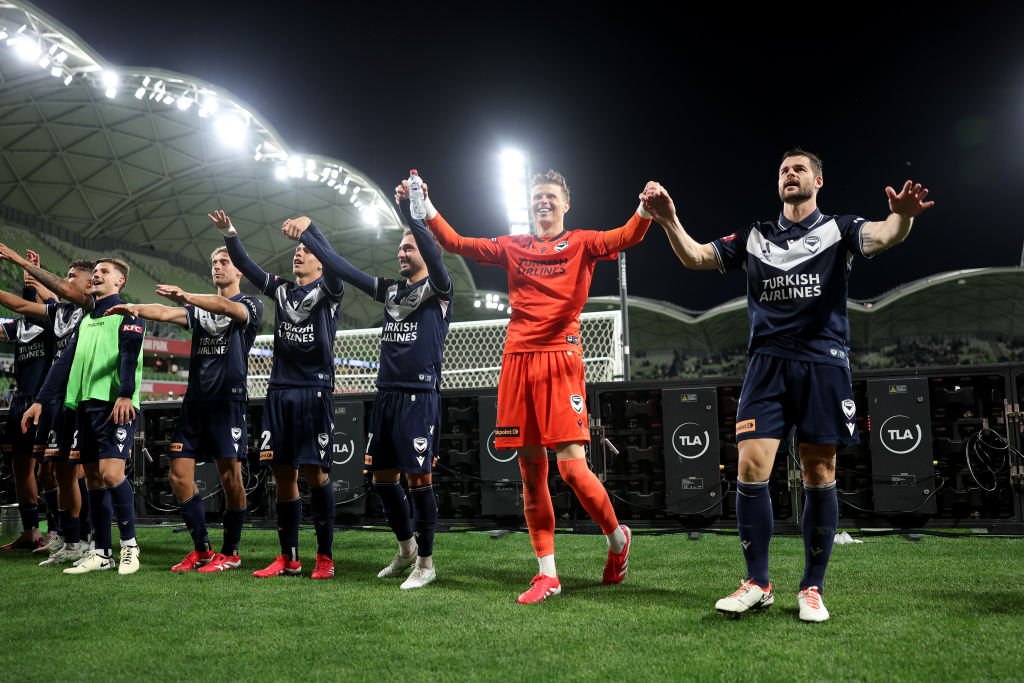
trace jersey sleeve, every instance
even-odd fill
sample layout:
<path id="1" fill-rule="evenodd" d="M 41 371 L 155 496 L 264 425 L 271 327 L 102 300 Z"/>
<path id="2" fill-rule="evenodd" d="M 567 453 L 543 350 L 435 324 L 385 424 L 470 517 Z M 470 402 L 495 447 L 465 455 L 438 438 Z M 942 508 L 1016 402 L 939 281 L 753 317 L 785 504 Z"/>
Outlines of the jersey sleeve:
<path id="1" fill-rule="evenodd" d="M 4 337 L 7 341 L 13 342 L 17 337 L 17 323 L 16 319 L 11 321 L 0 324 L 0 328 L 3 331 Z"/>
<path id="2" fill-rule="evenodd" d="M 374 300 L 385 304 L 388 290 L 398 282 L 396 280 L 389 278 L 381 278 L 379 277 L 374 280 L 376 280 L 375 289 L 373 295 Z"/>
<path id="3" fill-rule="evenodd" d="M 634 212 L 628 221 L 620 227 L 611 230 L 595 231 L 597 239 L 594 240 L 590 252 L 594 258 L 614 258 L 618 252 L 638 244 L 645 236 L 652 222 L 652 219 L 644 219 Z"/>
<path id="4" fill-rule="evenodd" d="M 187 329 L 192 330 L 196 329 L 197 323 L 197 319 L 194 305 L 187 304 L 183 307 L 187 317 L 186 325 Z"/>
<path id="5" fill-rule="evenodd" d="M 439 213 L 435 217 L 428 219 L 426 223 L 442 248 L 451 253 L 473 259 L 483 264 L 504 266 L 504 245 L 501 237 L 495 238 L 469 238 L 459 235 Z"/>
<path id="6" fill-rule="evenodd" d="M 262 322 L 262 318 L 264 310 L 264 304 L 258 297 L 250 296 L 244 296 L 240 301 L 246 308 L 248 313 L 248 317 L 244 327 L 244 336 L 247 343 L 249 349 L 259 332 Z"/>
<path id="7" fill-rule="evenodd" d="M 745 266 L 747 253 L 746 248 L 747 239 L 754 225 L 752 224 L 743 229 L 715 240 L 711 244 L 719 261 L 719 269 L 722 273 Z"/>
<path id="8" fill-rule="evenodd" d="M 867 258 L 872 257 L 865 254 L 863 250 L 861 231 L 867 222 L 864 218 L 852 215 L 841 215 L 836 218 L 836 222 L 840 232 L 844 244 L 851 253 Z"/>

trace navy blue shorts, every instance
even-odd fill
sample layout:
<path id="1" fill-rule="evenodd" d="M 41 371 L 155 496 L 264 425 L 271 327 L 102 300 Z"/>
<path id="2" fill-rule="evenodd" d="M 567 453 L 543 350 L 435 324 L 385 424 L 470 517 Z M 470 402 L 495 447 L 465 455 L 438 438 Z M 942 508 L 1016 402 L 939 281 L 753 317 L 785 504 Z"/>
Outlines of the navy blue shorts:
<path id="1" fill-rule="evenodd" d="M 138 416 L 130 424 L 116 425 L 110 419 L 114 406 L 113 402 L 89 400 L 79 404 L 76 413 L 76 429 L 73 436 L 69 458 L 70 462 L 91 463 L 110 458 L 126 459 L 131 455 Z"/>
<path id="2" fill-rule="evenodd" d="M 76 426 L 76 416 L 75 411 L 65 407 L 62 401 L 58 401 L 53 404 L 44 407 L 40 419 L 36 435 L 36 441 L 37 447 L 42 441 L 45 462 L 63 462 L 68 460 L 72 439 Z"/>
<path id="3" fill-rule="evenodd" d="M 219 459 L 246 459 L 248 432 L 246 418 L 246 403 L 241 401 L 195 401 L 185 400 L 182 405 L 176 428 L 169 446 L 168 458 L 191 458 L 201 462 L 209 462 Z"/>
<path id="4" fill-rule="evenodd" d="M 23 455 L 34 454 L 34 444 L 35 432 L 30 428 L 27 434 L 21 431 L 21 421 L 24 413 L 33 403 L 32 397 L 26 394 L 16 393 L 12 398 L 7 418 L 7 422 L 2 445 L 2 452 L 7 458 L 16 455 Z"/>
<path id="5" fill-rule="evenodd" d="M 297 468 L 302 465 L 318 465 L 326 472 L 330 470 L 332 463 L 334 420 L 333 398 L 329 389 L 322 388 L 269 389 L 266 399 L 263 414 L 262 432 L 259 440 L 260 462 L 271 465 L 290 464 Z"/>
<path id="6" fill-rule="evenodd" d="M 736 441 L 754 438 L 772 438 L 784 440 L 795 424 L 800 443 L 843 446 L 860 442 L 856 426 L 856 407 L 853 398 L 851 373 L 849 368 L 833 365 L 791 360 L 755 353 L 751 357 L 744 380 L 736 416 Z"/>
<path id="7" fill-rule="evenodd" d="M 369 429 L 366 464 L 372 471 L 396 468 L 405 473 L 427 474 L 431 472 L 433 457 L 437 454 L 440 428 L 440 398 L 438 392 L 409 392 L 397 390 L 379 390 L 373 408 Z"/>

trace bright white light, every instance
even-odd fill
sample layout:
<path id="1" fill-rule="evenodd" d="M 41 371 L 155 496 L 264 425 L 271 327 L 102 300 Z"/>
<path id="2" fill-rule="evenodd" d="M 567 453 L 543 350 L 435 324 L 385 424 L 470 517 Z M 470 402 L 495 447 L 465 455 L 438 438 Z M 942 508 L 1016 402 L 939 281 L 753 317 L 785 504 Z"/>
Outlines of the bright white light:
<path id="1" fill-rule="evenodd" d="M 107 98 L 111 98 L 112 99 L 116 97 L 117 93 L 117 89 L 112 87 L 106 89 L 105 94 Z"/>
<path id="2" fill-rule="evenodd" d="M 144 97 L 145 93 L 145 87 L 139 87 L 135 92 L 134 94 L 135 98 L 140 100 Z"/>
<path id="3" fill-rule="evenodd" d="M 316 164 L 315 160 L 311 159 L 307 159 L 305 164 L 305 168 L 308 173 L 315 172 Z"/>
<path id="4" fill-rule="evenodd" d="M 149 76 L 145 76 L 143 82 L 143 86 L 149 86 L 151 79 Z"/>
<path id="5" fill-rule="evenodd" d="M 339 175 L 339 171 L 335 168 L 336 169 L 331 169 L 331 178 L 335 180 L 337 179 Z"/>
<path id="6" fill-rule="evenodd" d="M 505 308 L 503 304 L 499 304 L 497 305 L 497 309 L 499 312 L 503 312 Z"/>
<path id="7" fill-rule="evenodd" d="M 66 59 L 67 59 L 68 55 L 66 52 L 61 52 L 54 57 L 54 61 L 63 64 Z"/>
<path id="8" fill-rule="evenodd" d="M 334 179 L 332 178 L 331 178 L 327 180 L 326 183 L 329 187 L 333 187 L 336 184 Z"/>
<path id="9" fill-rule="evenodd" d="M 306 179 L 312 182 L 318 181 L 319 177 L 315 172 L 308 172 L 306 175 Z"/>
<path id="10" fill-rule="evenodd" d="M 42 51 L 40 47 L 36 41 L 23 36 L 19 36 L 8 41 L 8 45 L 13 47 L 17 55 L 22 59 L 26 61 L 35 61 L 40 55 Z"/>
<path id="11" fill-rule="evenodd" d="M 44 69 L 48 67 L 50 63 L 50 58 L 45 55 L 39 59 L 38 63 L 39 67 L 44 68 Z"/>
<path id="12" fill-rule="evenodd" d="M 493 303 L 494 302 L 489 302 L 486 304 L 486 308 L 493 310 L 497 308 L 497 304 Z"/>
<path id="13" fill-rule="evenodd" d="M 483 303 L 479 300 L 475 300 L 474 303 L 474 308 L 480 308 L 482 304 Z"/>
<path id="14" fill-rule="evenodd" d="M 275 169 L 275 177 L 279 180 L 285 180 L 289 175 L 288 169 L 286 165 L 278 165 Z"/>
<path id="15" fill-rule="evenodd" d="M 216 112 L 218 110 L 219 106 L 218 100 L 212 95 L 205 95 L 202 101 L 203 108 L 212 113 Z"/>
<path id="16" fill-rule="evenodd" d="M 0 30 L 0 40 L 4 40 L 8 38 L 8 34 L 5 30 Z"/>
<path id="17" fill-rule="evenodd" d="M 347 193 L 347 186 L 346 184 L 342 184 L 338 186 L 338 190 L 339 194 L 344 195 Z"/>
<path id="18" fill-rule="evenodd" d="M 56 77 L 60 77 L 63 73 L 61 68 L 58 66 L 54 66 L 50 71 L 51 76 Z"/>
<path id="19" fill-rule="evenodd" d="M 214 127 L 219 137 L 224 144 L 231 147 L 240 147 L 245 141 L 247 132 L 246 123 L 236 116 L 230 115 L 224 115 L 217 118 L 215 122 Z"/>
<path id="20" fill-rule="evenodd" d="M 292 177 L 298 178 L 302 176 L 303 172 L 303 162 L 302 157 L 290 157 L 287 161 L 287 167 L 289 175 Z"/>
<path id="21" fill-rule="evenodd" d="M 201 107 L 200 107 L 198 111 L 198 114 L 200 118 L 205 118 L 207 117 L 209 112 L 205 108 Z"/>
<path id="22" fill-rule="evenodd" d="M 362 216 L 363 222 L 369 226 L 374 227 L 379 226 L 379 216 L 377 212 L 365 206 L 366 210 L 362 211 Z"/>
<path id="23" fill-rule="evenodd" d="M 63 82 L 65 86 L 69 86 L 71 83 L 73 79 L 73 74 L 68 74 L 65 78 Z"/>
<path id="24" fill-rule="evenodd" d="M 102 82 L 107 89 L 116 89 L 119 84 L 119 75 L 115 72 L 107 70 L 102 72 L 101 78 Z"/>
<path id="25" fill-rule="evenodd" d="M 501 165 L 502 187 L 504 191 L 510 234 L 529 234 L 529 192 L 527 174 L 526 159 L 522 152 L 514 149 L 505 149 L 501 155 Z"/>
<path id="26" fill-rule="evenodd" d="M 170 95 L 166 95 L 162 100 L 164 104 L 170 105 L 174 103 L 175 102 L 175 98 L 174 97 Z"/>
<path id="27" fill-rule="evenodd" d="M 193 103 L 192 99 L 186 96 L 183 96 L 178 99 L 177 104 L 178 109 L 182 111 L 187 111 L 191 107 Z"/>

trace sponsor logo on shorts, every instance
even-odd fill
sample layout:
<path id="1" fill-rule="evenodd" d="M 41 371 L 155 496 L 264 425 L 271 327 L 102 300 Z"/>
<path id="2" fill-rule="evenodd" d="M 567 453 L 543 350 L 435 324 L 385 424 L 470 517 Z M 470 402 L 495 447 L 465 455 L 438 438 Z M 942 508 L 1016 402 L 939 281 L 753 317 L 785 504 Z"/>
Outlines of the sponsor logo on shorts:
<path id="1" fill-rule="evenodd" d="M 421 467 L 423 466 L 425 460 L 425 456 L 416 456 L 416 459 Z"/>
<path id="2" fill-rule="evenodd" d="M 47 436 L 47 445 L 51 448 L 57 448 L 58 439 L 56 430 L 50 430 Z"/>
<path id="3" fill-rule="evenodd" d="M 125 428 L 119 427 L 115 433 L 115 438 L 119 441 L 124 442 L 127 436 L 127 432 Z"/>
<path id="4" fill-rule="evenodd" d="M 855 402 L 851 399 L 844 399 L 841 404 L 843 412 L 849 420 L 854 417 L 856 411 L 856 407 Z"/>
<path id="5" fill-rule="evenodd" d="M 746 420 L 742 422 L 738 422 L 736 425 L 736 433 L 737 435 L 749 432 L 756 431 L 756 420 L 752 419 L 750 420 Z"/>
<path id="6" fill-rule="evenodd" d="M 829 348 L 829 354 L 834 358 L 844 359 L 848 356 L 844 350 L 833 348 Z"/>
<path id="7" fill-rule="evenodd" d="M 417 453 L 423 453 L 427 450 L 428 443 L 427 439 L 424 437 L 417 437 L 413 439 L 413 447 Z M 422 466 L 422 458 L 419 458 L 421 464 Z"/>
<path id="8" fill-rule="evenodd" d="M 580 343 L 579 337 L 574 335 L 566 335 L 565 339 L 567 343 L 575 345 L 579 345 Z"/>
<path id="9" fill-rule="evenodd" d="M 488 454 L 493 460 L 499 463 L 504 463 L 513 460 L 517 455 L 518 451 L 509 449 L 498 449 L 495 443 L 495 439 L 498 432 L 496 430 L 489 435 L 486 443 Z M 518 428 L 516 428 L 516 435 L 518 435 Z"/>
<path id="10" fill-rule="evenodd" d="M 329 435 L 326 433 L 320 433 L 317 437 L 317 442 L 321 448 L 326 448 L 329 441 Z"/>
<path id="11" fill-rule="evenodd" d="M 271 450 L 266 450 L 264 451 L 260 451 L 260 455 L 259 458 L 261 462 L 273 461 L 274 456 L 274 452 Z"/>
<path id="12" fill-rule="evenodd" d="M 856 428 L 856 427 L 855 423 L 849 422 L 846 425 L 852 437 L 854 433 Z"/>
<path id="13" fill-rule="evenodd" d="M 571 406 L 577 414 L 581 413 L 584 406 L 584 400 L 582 396 L 578 394 L 572 394 L 569 399 Z"/>
<path id="14" fill-rule="evenodd" d="M 241 428 L 236 427 L 232 427 L 230 431 L 232 439 L 235 441 L 239 441 L 241 437 L 242 433 Z"/>
<path id="15" fill-rule="evenodd" d="M 80 459 L 80 451 L 76 450 L 72 450 L 69 454 L 69 459 L 73 460 L 77 460 Z"/>
<path id="16" fill-rule="evenodd" d="M 41 444 L 33 444 L 33 455 L 42 454 L 45 450 L 45 446 Z"/>
<path id="17" fill-rule="evenodd" d="M 367 467 L 371 467 L 373 463 L 373 459 L 371 455 L 369 454 L 364 454 L 364 465 Z"/>
<path id="18" fill-rule="evenodd" d="M 502 437 L 511 438 L 520 437 L 520 426 L 497 426 L 494 433 L 496 437 Z"/>
<path id="19" fill-rule="evenodd" d="M 59 448 L 47 448 L 44 453 L 44 458 L 54 458 L 59 457 Z"/>
<path id="20" fill-rule="evenodd" d="M 170 452 L 174 452 L 175 453 L 183 451 L 183 442 L 172 442 L 169 447 Z"/>
<path id="21" fill-rule="evenodd" d="M 554 247 L 554 252 L 561 252 L 569 246 L 569 240 L 564 240 L 557 243 Z"/>

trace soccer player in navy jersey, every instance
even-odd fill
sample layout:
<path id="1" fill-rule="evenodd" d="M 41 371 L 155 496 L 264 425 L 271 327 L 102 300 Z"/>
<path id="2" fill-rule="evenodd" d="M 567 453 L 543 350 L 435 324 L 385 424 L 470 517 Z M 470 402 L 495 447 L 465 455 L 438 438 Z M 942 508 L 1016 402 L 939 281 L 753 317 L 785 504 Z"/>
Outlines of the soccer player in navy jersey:
<path id="1" fill-rule="evenodd" d="M 324 272 L 320 261 L 303 245 L 297 246 L 293 258 L 294 282 L 263 271 L 247 254 L 228 215 L 218 210 L 208 216 L 222 232 L 231 260 L 247 279 L 275 302 L 276 319 L 273 363 L 264 412 L 263 429 L 259 441 L 260 459 L 271 466 L 276 487 L 277 521 L 281 552 L 269 566 L 253 573 L 258 578 L 301 574 L 298 541 L 302 511 L 297 477 L 301 467 L 311 492 L 311 504 L 317 541 L 313 579 L 328 579 L 334 576 L 333 547 L 335 496 L 329 475 L 332 459 L 334 420 L 333 416 L 334 358 L 333 349 L 344 285 L 337 275 Z"/>
<path id="2" fill-rule="evenodd" d="M 119 295 L 129 276 L 129 265 L 116 258 L 97 259 L 93 272 L 91 296 L 82 302 L 86 314 L 58 360 L 52 366 L 31 410 L 33 420 L 47 402 L 59 395 L 60 387 L 64 385 L 64 406 L 75 411 L 76 423 L 69 455 L 70 460 L 83 465 L 86 475 L 96 547 L 63 573 L 74 575 L 117 568 L 120 575 L 134 574 L 140 567 L 138 545 L 135 532 L 134 490 L 125 475 L 127 458 L 131 455 L 140 402 L 142 347 L 145 329 L 144 322 L 128 315 L 105 315 L 109 309 L 122 302 Z M 113 559 L 111 523 L 116 514 L 121 545 L 120 565 Z M 31 414 L 26 410 L 22 428 L 27 426 Z"/>
<path id="3" fill-rule="evenodd" d="M 36 478 L 36 456 L 42 457 L 42 452 L 36 453 L 35 432 L 23 433 L 20 428 L 21 417 L 31 405 L 42 384 L 52 360 L 54 343 L 52 331 L 40 321 L 30 316 L 9 321 L 0 325 L 0 340 L 14 344 L 14 373 L 17 385 L 7 416 L 7 426 L 2 446 L 3 455 L 9 460 L 14 475 L 15 493 L 22 525 L 22 532 L 17 538 L 0 547 L 4 551 L 24 549 L 41 552 L 49 548 L 50 539 L 40 534 L 38 505 L 39 491 Z M 38 293 L 27 270 L 21 300 L 35 302 Z M 4 292 L 5 296 L 0 302 L 7 304 L 18 298 Z"/>
<path id="4" fill-rule="evenodd" d="M 88 549 L 90 523 L 89 506 L 82 504 L 88 497 L 82 465 L 69 461 L 71 440 L 74 432 L 75 414 L 63 405 L 64 387 L 60 387 L 56 398 L 45 406 L 33 404 L 26 412 L 21 425 L 15 426 L 24 434 L 35 432 L 36 445 L 43 445 L 43 461 L 54 465 L 56 472 L 58 502 L 55 508 L 59 510 L 61 535 L 60 543 L 39 566 L 50 566 L 79 560 Z M 50 298 L 43 304 L 0 292 L 0 303 L 14 311 L 40 320 L 52 330 L 55 339 L 54 363 L 60 358 L 84 315 L 81 305 L 93 300 L 89 297 L 94 261 L 76 260 L 71 263 L 63 280 L 24 259 L 4 245 L 0 243 L 0 258 L 37 272 L 36 280 L 45 279 L 57 295 L 66 298 L 68 302 L 58 301 L 56 297 Z"/>
<path id="5" fill-rule="evenodd" d="M 241 564 L 239 547 L 246 506 L 246 494 L 242 478 L 241 463 L 247 456 L 248 431 L 246 422 L 248 355 L 260 327 L 264 305 L 258 297 L 243 295 L 240 290 L 241 272 L 235 268 L 225 247 L 220 246 L 211 253 L 211 275 L 218 294 L 192 294 L 172 285 L 158 285 L 156 292 L 180 306 L 124 304 L 111 309 L 107 314 L 126 314 L 149 320 L 174 323 L 193 331 L 187 388 L 176 428 L 169 446 L 170 469 L 169 480 L 195 548 L 170 570 L 181 574 L 193 570 L 210 573 L 238 568 Z M 223 519 L 224 537 L 221 553 L 215 553 L 208 537 L 205 515 L 205 502 L 195 483 L 196 461 L 216 461 L 226 502 Z"/>
<path id="6" fill-rule="evenodd" d="M 378 389 L 370 424 L 366 463 L 372 471 L 374 486 L 400 549 L 390 564 L 377 574 L 381 578 L 396 576 L 415 563 L 415 567 L 400 587 L 407 590 L 424 587 L 436 578 L 432 554 L 438 508 L 432 484 L 432 469 L 437 453 L 440 425 L 440 396 L 442 353 L 452 313 L 453 283 L 442 261 L 440 250 L 424 223 L 411 217 L 406 200 L 400 205 L 411 228 L 405 232 L 398 249 L 399 280 L 375 277 L 363 273 L 334 251 L 318 228 L 305 216 L 285 222 L 282 231 L 289 237 L 300 241 L 324 264 L 325 272 L 333 272 L 384 305 L 379 371 L 375 382 Z M 406 495 L 399 480 L 404 474 L 412 504 L 415 538 Z"/>
<path id="7" fill-rule="evenodd" d="M 663 227 L 677 256 L 687 268 L 725 270 L 746 267 L 748 287 L 748 309 L 751 323 L 750 356 L 736 415 L 736 436 L 739 447 L 736 515 L 748 573 L 737 591 L 715 603 L 718 611 L 732 615 L 771 606 L 775 599 L 768 571 L 769 545 L 774 528 L 768 480 L 781 441 L 796 427 L 805 497 L 801 525 L 805 548 L 805 571 L 798 589 L 799 619 L 817 623 L 830 617 L 822 599 L 824 578 L 839 518 L 835 479 L 836 447 L 858 442 L 849 358 L 850 333 L 846 307 L 848 274 L 855 255 L 871 257 L 907 239 L 915 218 L 935 203 L 927 200 L 928 190 L 908 179 L 899 192 L 886 186 L 890 216 L 875 223 L 853 215 L 822 215 L 816 200 L 823 181 L 821 160 L 814 154 L 798 148 L 785 152 L 778 173 L 778 191 L 783 207 L 777 219 L 752 223 L 748 227 L 709 243 L 699 244 L 684 231 L 671 199 L 663 196 L 646 203 L 648 210 Z"/>

